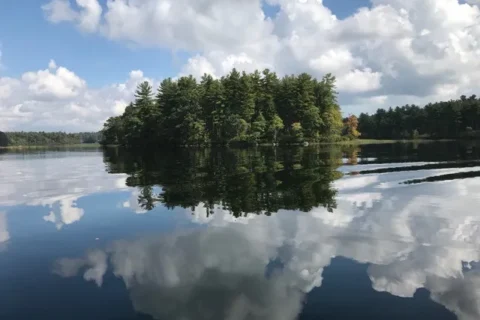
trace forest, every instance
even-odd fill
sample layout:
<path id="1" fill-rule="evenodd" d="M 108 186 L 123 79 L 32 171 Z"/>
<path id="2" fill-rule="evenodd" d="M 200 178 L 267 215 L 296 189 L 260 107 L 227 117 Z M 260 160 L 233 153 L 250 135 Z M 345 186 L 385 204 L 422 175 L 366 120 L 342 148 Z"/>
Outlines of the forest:
<path id="1" fill-rule="evenodd" d="M 400 107 L 386 109 L 378 109 L 375 114 L 370 115 L 362 113 L 358 119 L 358 129 L 362 134 L 362 138 L 379 139 L 416 139 L 420 138 L 429 139 L 451 139 L 480 138 L 480 101 L 474 94 L 468 98 L 462 95 L 460 99 L 441 102 L 431 103 L 422 108 L 415 105 L 408 105 Z"/>
<path id="2" fill-rule="evenodd" d="M 167 79 L 162 82 L 155 94 L 149 82 L 141 83 L 137 89 L 134 101 L 127 107 L 122 115 L 109 118 L 104 125 L 102 145 L 120 145 L 131 147 L 165 144 L 172 145 L 196 145 L 245 143 L 249 144 L 270 143 L 297 143 L 323 141 L 333 141 L 350 138 L 356 138 L 359 134 L 356 128 L 347 125 L 356 125 L 358 121 L 343 121 L 335 89 L 335 79 L 330 73 L 318 80 L 307 74 L 285 76 L 281 79 L 267 69 L 262 72 L 244 73 L 233 69 L 230 73 L 220 79 L 216 79 L 210 75 L 204 75 L 199 82 L 192 76 L 181 77 L 177 80 Z"/>
<path id="3" fill-rule="evenodd" d="M 3 132 L 5 133 L 0 132 L 0 147 L 15 146 L 36 146 L 59 145 L 68 145 L 81 144 L 98 143 L 101 139 L 101 133 L 97 132 L 66 133 L 64 132 Z"/>

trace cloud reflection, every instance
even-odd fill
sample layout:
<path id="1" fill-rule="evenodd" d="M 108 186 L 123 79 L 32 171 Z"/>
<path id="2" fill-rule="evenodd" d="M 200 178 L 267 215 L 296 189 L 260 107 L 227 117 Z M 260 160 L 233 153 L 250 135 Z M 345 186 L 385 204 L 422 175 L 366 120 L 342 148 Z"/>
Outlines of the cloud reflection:
<path id="1" fill-rule="evenodd" d="M 4 250 L 6 248 L 6 244 L 10 239 L 10 235 L 8 229 L 7 218 L 7 214 L 4 212 L 0 212 L 0 252 Z"/>
<path id="2" fill-rule="evenodd" d="M 431 298 L 456 314 L 460 320 L 480 319 L 480 274 L 474 262 L 480 261 L 480 226 L 476 211 L 480 206 L 480 179 L 457 180 L 446 183 L 436 183 L 405 186 L 394 182 L 403 178 L 421 176 L 426 173 L 418 172 L 386 173 L 369 176 L 350 176 L 335 183 L 339 189 L 338 206 L 333 213 L 324 208 L 317 208 L 307 213 L 283 211 L 271 216 L 248 215 L 243 218 L 235 218 L 218 205 L 209 213 L 202 203 L 194 209 L 194 214 L 188 209 L 185 214 L 196 223 L 208 226 L 187 232 L 175 233 L 129 241 L 116 241 L 94 258 L 89 255 L 83 260 L 61 259 L 56 266 L 56 273 L 65 276 L 74 276 L 85 266 L 84 278 L 101 285 L 108 261 L 115 275 L 124 281 L 136 310 L 158 318 L 183 319 L 294 319 L 300 311 L 306 293 L 322 285 L 324 268 L 330 265 L 332 259 L 339 256 L 369 264 L 368 271 L 373 289 L 401 297 L 412 297 L 419 288 L 426 288 L 431 294 Z M 273 267 L 272 261 L 278 261 L 277 267 Z M 81 261 L 81 268 L 74 262 Z"/>
<path id="3" fill-rule="evenodd" d="M 84 210 L 77 207 L 76 202 L 79 197 L 62 197 L 62 199 L 56 201 L 48 204 L 52 209 L 48 215 L 43 217 L 44 220 L 50 222 L 54 223 L 59 231 L 64 225 L 68 225 L 78 221 L 82 218 L 84 214 Z"/>
<path id="4" fill-rule="evenodd" d="M 53 223 L 57 229 L 62 229 L 63 226 L 72 224 L 79 221 L 84 215 L 84 209 L 77 206 L 78 200 L 91 194 L 121 190 L 130 190 L 126 185 L 126 174 L 108 174 L 101 159 L 101 152 L 74 152 L 75 156 L 67 152 L 30 154 L 26 157 L 19 159 L 19 155 L 13 154 L 8 154 L 1 159 L 0 174 L 1 178 L 0 185 L 0 206 L 6 207 L 22 205 L 47 207 L 50 213 L 44 216 L 43 220 Z M 135 212 L 139 213 L 140 209 L 132 208 Z M 137 196 L 133 190 L 132 198 Z"/>

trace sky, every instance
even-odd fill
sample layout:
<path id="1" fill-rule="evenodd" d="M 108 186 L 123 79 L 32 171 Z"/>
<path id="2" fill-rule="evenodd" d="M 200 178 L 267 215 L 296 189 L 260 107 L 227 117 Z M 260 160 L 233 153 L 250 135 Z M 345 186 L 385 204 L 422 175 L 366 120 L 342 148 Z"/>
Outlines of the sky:
<path id="1" fill-rule="evenodd" d="M 131 100 L 137 84 L 146 80 L 157 86 L 162 79 L 191 74 L 199 78 L 204 72 L 220 77 L 234 68 L 247 71 L 268 68 L 280 75 L 307 72 L 318 78 L 329 72 L 336 76 L 340 104 L 345 115 L 408 104 L 423 105 L 430 102 L 479 93 L 480 83 L 480 0 L 176 0 L 2 0 L 0 4 L 0 131 L 24 130 L 65 131 L 71 132 L 100 130 L 107 117 L 120 114 Z"/>

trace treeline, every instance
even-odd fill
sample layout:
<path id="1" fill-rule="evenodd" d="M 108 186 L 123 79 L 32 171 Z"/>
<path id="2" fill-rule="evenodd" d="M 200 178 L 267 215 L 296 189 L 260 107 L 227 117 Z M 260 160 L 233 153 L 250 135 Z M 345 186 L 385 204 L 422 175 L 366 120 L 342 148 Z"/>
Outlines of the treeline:
<path id="1" fill-rule="evenodd" d="M 462 96 L 461 99 L 442 102 L 431 103 L 422 108 L 415 105 L 408 105 L 401 107 L 391 108 L 387 110 L 383 109 L 378 109 L 375 114 L 370 115 L 362 113 L 358 119 L 359 123 L 358 128 L 362 134 L 362 138 L 383 139 L 406 139 L 429 138 L 433 139 L 452 138 L 480 138 L 480 101 L 474 94 L 470 97 Z"/>
<path id="2" fill-rule="evenodd" d="M 252 213 L 269 215 L 282 209 L 289 210 L 298 210 L 307 212 L 321 205 L 331 211 L 336 207 L 335 197 L 336 192 L 331 183 L 343 175 L 336 170 L 342 163 L 342 150 L 337 148 L 322 150 L 312 147 L 293 147 L 288 149 L 280 148 L 235 149 L 227 148 L 194 148 L 157 152 L 153 150 L 147 154 L 140 152 L 128 152 L 121 148 L 105 148 L 104 159 L 108 173 L 125 173 L 129 176 L 126 181 L 127 186 L 139 188 L 138 205 L 145 210 L 151 210 L 160 205 L 170 208 L 181 207 L 194 209 L 202 203 L 207 216 L 214 213 L 214 207 L 219 205 L 225 210 L 236 217 Z"/>
<path id="3" fill-rule="evenodd" d="M 167 79 L 162 82 L 155 95 L 149 83 L 145 82 L 138 86 L 134 100 L 121 116 L 109 118 L 104 125 L 102 144 L 117 144 L 131 147 L 163 144 L 178 145 L 193 145 L 241 143 L 288 143 L 311 142 L 323 140 L 339 140 L 342 134 L 353 137 L 349 132 L 356 132 L 356 128 L 345 128 L 338 103 L 335 88 L 335 78 L 329 74 L 323 77 L 320 81 L 307 74 L 287 76 L 279 79 L 275 73 L 265 69 L 261 74 L 258 70 L 250 74 L 233 69 L 229 74 L 219 79 L 205 74 L 198 83 L 192 76 L 182 77 L 177 80 Z"/>
<path id="4" fill-rule="evenodd" d="M 66 132 L 4 132 L 0 137 L 0 146 L 34 146 L 57 145 L 68 145 L 90 143 L 98 143 L 101 139 L 101 133 L 97 132 L 66 133 Z"/>

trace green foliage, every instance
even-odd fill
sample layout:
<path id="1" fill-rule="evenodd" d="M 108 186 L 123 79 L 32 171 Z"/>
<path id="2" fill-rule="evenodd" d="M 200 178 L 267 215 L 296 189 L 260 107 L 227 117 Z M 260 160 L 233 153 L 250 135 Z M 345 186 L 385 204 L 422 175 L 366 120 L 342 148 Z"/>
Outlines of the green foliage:
<path id="1" fill-rule="evenodd" d="M 216 79 L 209 75 L 204 75 L 198 84 L 192 76 L 182 77 L 177 80 L 167 79 L 160 84 L 156 96 L 152 99 L 152 89 L 148 82 L 140 84 L 135 95 L 135 100 L 120 117 L 114 117 L 107 120 L 103 130 L 103 144 L 118 144 L 131 147 L 163 144 L 182 145 L 227 144 L 233 142 L 256 143 L 295 142 L 329 140 L 333 140 L 341 136 L 342 122 L 340 108 L 337 103 L 334 76 L 326 75 L 320 82 L 307 74 L 287 76 L 281 79 L 267 69 L 262 72 L 256 71 L 250 74 L 233 69 L 230 73 L 220 79 Z M 297 123 L 300 127 L 291 127 Z"/>
<path id="2" fill-rule="evenodd" d="M 420 135 L 417 129 L 415 129 L 414 131 L 413 129 L 412 135 L 412 139 L 416 140 L 420 138 Z M 467 129 L 468 131 L 468 128 Z"/>
<path id="3" fill-rule="evenodd" d="M 0 131 L 0 147 L 7 147 L 9 144 L 9 140 L 6 134 L 5 133 Z"/>
<path id="4" fill-rule="evenodd" d="M 428 104 L 423 108 L 413 105 L 386 109 L 378 109 L 375 114 L 370 115 L 366 114 L 361 114 L 359 118 L 359 130 L 364 138 L 383 139 L 403 139 L 434 138 L 438 139 L 443 138 L 477 138 L 480 131 L 480 100 L 474 95 L 468 98 L 464 96 L 457 100 L 453 100 Z"/>
<path id="5" fill-rule="evenodd" d="M 102 139 L 102 134 L 97 132 L 66 133 L 64 132 L 5 132 L 5 137 L 7 138 L 9 146 L 37 146 L 60 145 L 87 144 L 100 142 Z M 115 133 L 117 129 L 109 131 Z"/>
<path id="6" fill-rule="evenodd" d="M 291 135 L 295 140 L 297 142 L 302 142 L 304 137 L 303 131 L 304 133 L 304 131 L 300 122 L 296 122 L 292 124 L 291 129 Z"/>
<path id="7" fill-rule="evenodd" d="M 278 132 L 284 128 L 284 124 L 282 119 L 277 115 L 274 115 L 272 119 L 267 122 L 266 135 L 267 139 L 272 142 L 276 143 L 277 141 Z"/>

